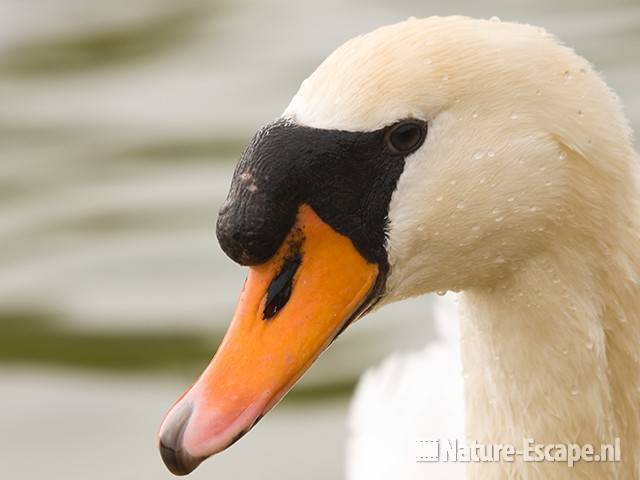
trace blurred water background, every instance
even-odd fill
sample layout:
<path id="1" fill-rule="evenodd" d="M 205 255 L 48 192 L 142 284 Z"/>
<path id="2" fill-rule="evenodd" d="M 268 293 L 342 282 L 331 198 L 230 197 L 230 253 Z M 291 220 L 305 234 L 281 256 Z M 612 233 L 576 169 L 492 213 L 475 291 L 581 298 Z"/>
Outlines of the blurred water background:
<path id="1" fill-rule="evenodd" d="M 534 23 L 544 26 L 592 61 L 621 96 L 636 131 L 640 128 L 640 0 L 495 0 L 480 2 L 457 0 L 361 0 L 316 2 L 239 0 L 108 0 L 0 0 L 0 478 L 15 479 L 169 479 L 156 451 L 154 436 L 163 414 L 208 362 L 231 316 L 245 273 L 222 254 L 213 235 L 216 213 L 226 192 L 234 162 L 255 129 L 281 113 L 300 83 L 331 50 L 351 36 L 411 16 L 462 14 Z M 192 478 L 331 479 L 342 477 L 348 398 L 361 372 L 391 352 L 418 347 L 433 337 L 429 298 L 422 298 L 387 308 L 353 326 L 321 359 L 295 391 L 234 448 L 199 467 Z"/>

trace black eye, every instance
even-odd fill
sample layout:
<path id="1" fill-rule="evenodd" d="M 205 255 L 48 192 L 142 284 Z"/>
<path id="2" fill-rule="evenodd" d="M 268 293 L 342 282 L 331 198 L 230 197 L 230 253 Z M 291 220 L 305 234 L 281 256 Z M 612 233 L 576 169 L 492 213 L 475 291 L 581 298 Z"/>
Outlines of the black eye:
<path id="1" fill-rule="evenodd" d="M 424 141 L 426 134 L 426 124 L 415 120 L 409 120 L 400 122 L 393 126 L 389 131 L 386 139 L 389 149 L 396 153 L 408 153 L 417 149 Z"/>

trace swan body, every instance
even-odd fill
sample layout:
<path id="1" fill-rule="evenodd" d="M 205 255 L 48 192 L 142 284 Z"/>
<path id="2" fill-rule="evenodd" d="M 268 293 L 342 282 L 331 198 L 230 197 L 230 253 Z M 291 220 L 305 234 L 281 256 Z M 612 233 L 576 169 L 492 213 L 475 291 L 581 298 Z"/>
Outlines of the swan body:
<path id="1" fill-rule="evenodd" d="M 409 19 L 352 39 L 332 53 L 302 85 L 280 119 L 258 132 L 243 154 L 216 226 L 222 249 L 237 262 L 251 267 L 232 325 L 208 369 L 171 410 L 161 428 L 159 442 L 164 461 L 175 473 L 189 473 L 201 460 L 231 445 L 279 400 L 322 351 L 354 319 L 389 302 L 437 291 L 460 291 L 460 353 L 464 385 L 464 437 L 485 444 L 520 445 L 527 437 L 543 444 L 568 443 L 599 446 L 621 440 L 621 462 L 580 462 L 571 467 L 559 462 L 472 462 L 465 465 L 467 479 L 625 479 L 640 479 L 640 247 L 638 159 L 620 102 L 589 63 L 542 29 L 526 25 L 458 17 Z M 379 395 L 369 405 L 366 391 L 380 392 L 366 380 L 357 395 L 351 451 L 362 457 L 357 441 L 397 415 L 399 425 L 429 426 L 431 413 L 380 407 L 387 400 L 403 396 L 403 390 Z M 392 361 L 381 370 L 382 386 L 402 388 L 413 380 L 425 383 L 424 399 L 436 399 L 439 385 L 458 382 L 438 373 L 430 379 L 418 376 L 422 360 L 446 361 L 456 370 L 455 357 L 435 346 L 405 363 L 415 372 L 406 378 L 402 362 Z M 391 470 L 409 473 L 402 479 L 423 478 L 425 470 L 405 465 Z M 384 458 L 385 446 L 378 443 L 376 457 Z M 389 454 L 404 447 L 397 443 L 388 447 Z M 453 405 L 440 404 L 443 417 Z M 458 414 L 449 430 L 457 431 Z"/>
<path id="2" fill-rule="evenodd" d="M 421 440 L 464 440 L 464 408 L 462 370 L 457 304 L 454 293 L 437 299 L 434 311 L 437 339 L 423 349 L 414 352 L 394 355 L 385 360 L 383 364 L 366 372 L 359 384 L 350 407 L 346 478 L 350 480 L 381 480 L 391 478 L 407 479 L 432 478 L 453 480 L 464 478 L 464 463 L 427 462 L 421 463 L 416 462 L 416 441 Z"/>

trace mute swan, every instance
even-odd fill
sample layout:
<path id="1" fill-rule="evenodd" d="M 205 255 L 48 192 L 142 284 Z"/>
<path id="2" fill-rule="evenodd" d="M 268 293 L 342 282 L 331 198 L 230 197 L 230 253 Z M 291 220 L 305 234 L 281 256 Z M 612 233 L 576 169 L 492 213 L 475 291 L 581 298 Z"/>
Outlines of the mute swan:
<path id="1" fill-rule="evenodd" d="M 216 225 L 220 246 L 235 262 L 251 266 L 232 323 L 211 364 L 168 413 L 159 430 L 159 446 L 165 464 L 176 474 L 187 474 L 207 457 L 230 446 L 278 402 L 318 356 L 351 322 L 383 304 L 432 291 L 461 291 L 461 351 L 464 374 L 466 436 L 484 444 L 521 444 L 525 437 L 544 443 L 609 444 L 619 436 L 623 461 L 575 464 L 514 462 L 468 463 L 465 476 L 471 479 L 639 479 L 640 318 L 637 155 L 631 145 L 629 129 L 618 100 L 586 61 L 537 27 L 456 17 L 434 17 L 387 26 L 347 42 L 327 58 L 300 88 L 281 118 L 260 130 L 243 153 Z"/>

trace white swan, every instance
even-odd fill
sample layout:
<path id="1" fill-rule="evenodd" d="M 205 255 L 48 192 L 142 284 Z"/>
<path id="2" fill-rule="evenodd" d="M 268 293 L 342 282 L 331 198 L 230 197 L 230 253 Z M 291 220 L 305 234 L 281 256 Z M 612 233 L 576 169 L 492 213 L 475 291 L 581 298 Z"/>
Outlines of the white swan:
<path id="1" fill-rule="evenodd" d="M 222 248 L 236 262 L 251 266 L 232 324 L 214 359 L 192 388 L 174 405 L 159 430 L 159 445 L 165 463 L 174 473 L 187 474 L 205 458 L 226 448 L 252 427 L 286 392 L 349 322 L 375 306 L 434 291 L 461 291 L 461 351 L 464 374 L 466 436 L 481 443 L 521 445 L 526 437 L 541 443 L 609 444 L 620 438 L 621 462 L 580 462 L 571 468 L 559 462 L 491 462 L 466 464 L 467 479 L 636 479 L 640 477 L 640 271 L 638 161 L 619 102 L 589 64 L 538 27 L 454 17 L 431 18 L 393 24 L 352 40 L 336 50 L 303 84 L 282 117 L 257 133 L 238 164 L 227 200 L 221 210 L 216 231 Z"/>
<path id="2" fill-rule="evenodd" d="M 349 423 L 349 437 L 346 459 L 348 480 L 406 479 L 429 478 L 453 480 L 464 477 L 464 463 L 450 463 L 440 462 L 418 463 L 416 459 L 418 440 L 435 439 L 464 441 L 464 410 L 459 326 L 455 295 L 451 293 L 438 299 L 434 311 L 437 339 L 423 349 L 409 354 L 396 354 L 385 360 L 382 365 L 366 372 L 360 382 L 351 404 Z"/>

